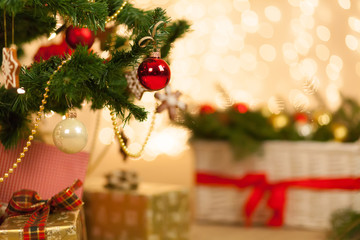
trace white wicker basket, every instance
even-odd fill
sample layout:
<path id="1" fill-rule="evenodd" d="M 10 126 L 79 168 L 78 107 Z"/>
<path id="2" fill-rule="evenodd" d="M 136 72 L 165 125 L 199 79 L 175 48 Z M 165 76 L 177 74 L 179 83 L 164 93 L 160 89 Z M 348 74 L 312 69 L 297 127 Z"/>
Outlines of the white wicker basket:
<path id="1" fill-rule="evenodd" d="M 196 186 L 196 198 L 195 205 L 196 219 L 204 221 L 209 221 L 225 223 L 244 223 L 243 209 L 245 202 L 250 194 L 251 188 L 240 189 L 224 187 Z M 228 176 L 229 177 L 242 177 L 247 173 L 261 170 L 263 166 L 262 159 L 259 155 L 253 155 L 241 160 L 235 160 L 231 149 L 229 145 L 226 141 L 194 141 L 192 144 L 195 154 L 196 160 L 196 171 Z M 254 223 L 264 224 L 269 217 L 270 211 L 265 209 L 265 201 L 263 201 L 257 209 L 252 218 Z"/>
<path id="2" fill-rule="evenodd" d="M 264 144 L 264 158 L 267 175 L 270 182 L 275 182 L 284 180 L 297 179 L 322 178 L 347 178 L 360 176 L 360 143 L 314 142 L 269 141 Z M 329 228 L 331 214 L 336 210 L 346 208 L 351 208 L 355 210 L 360 210 L 360 196 L 359 191 L 339 190 L 321 190 L 299 189 L 289 188 L 286 195 L 287 199 L 285 208 L 284 225 L 292 227 L 302 227 L 314 229 L 320 229 Z"/>

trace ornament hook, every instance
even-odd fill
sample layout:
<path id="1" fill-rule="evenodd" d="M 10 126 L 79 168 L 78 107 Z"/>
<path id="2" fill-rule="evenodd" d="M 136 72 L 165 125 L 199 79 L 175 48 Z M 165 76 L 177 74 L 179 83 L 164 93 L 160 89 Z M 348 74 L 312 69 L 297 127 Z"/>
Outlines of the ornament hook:
<path id="1" fill-rule="evenodd" d="M 155 24 L 151 33 L 150 34 L 150 29 L 149 32 L 150 36 L 146 36 L 140 39 L 138 45 L 142 48 L 146 47 L 150 42 L 153 42 L 156 47 L 156 42 L 155 38 L 158 28 L 161 24 L 165 24 L 165 22 L 164 21 L 160 21 Z"/>

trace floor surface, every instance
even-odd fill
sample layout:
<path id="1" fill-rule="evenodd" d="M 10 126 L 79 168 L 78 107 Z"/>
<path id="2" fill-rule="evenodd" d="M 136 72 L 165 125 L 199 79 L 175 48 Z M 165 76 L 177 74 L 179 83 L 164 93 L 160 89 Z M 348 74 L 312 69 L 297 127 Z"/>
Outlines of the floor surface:
<path id="1" fill-rule="evenodd" d="M 236 226 L 219 225 L 201 224 L 196 224 L 192 226 L 191 235 L 191 240 L 254 240 L 326 240 L 326 232 L 317 231 L 297 230 L 293 229 L 256 227 L 247 228 Z"/>

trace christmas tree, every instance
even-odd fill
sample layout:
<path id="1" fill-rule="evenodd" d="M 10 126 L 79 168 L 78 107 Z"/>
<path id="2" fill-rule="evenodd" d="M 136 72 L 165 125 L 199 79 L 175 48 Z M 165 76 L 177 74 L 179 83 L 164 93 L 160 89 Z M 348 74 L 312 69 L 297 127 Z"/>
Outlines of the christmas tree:
<path id="1" fill-rule="evenodd" d="M 22 66 L 18 75 L 19 86 L 10 88 L 4 83 L 0 88 L 0 141 L 7 148 L 15 145 L 19 139 L 28 137 L 31 142 L 41 119 L 42 114 L 51 111 L 64 114 L 71 109 L 81 109 L 83 101 L 88 102 L 93 110 L 109 107 L 115 115 L 125 121 L 129 120 L 131 116 L 140 121 L 146 119 L 147 114 L 143 107 L 133 104 L 134 96 L 129 89 L 126 73 L 133 71 L 142 60 L 157 52 L 161 52 L 161 58 L 168 61 L 168 57 L 172 43 L 189 29 L 189 25 L 185 20 L 171 21 L 163 9 L 143 10 L 138 8 L 124 0 L 103 0 L 99 1 L 77 0 L 52 0 L 40 1 L 36 0 L 24 1 L 0 0 L 0 7 L 3 20 L 0 26 L 0 45 L 2 49 L 7 49 L 11 43 L 17 46 L 17 53 L 21 55 L 21 46 L 25 43 L 37 38 L 66 31 L 67 42 L 74 50 L 64 56 L 53 56 L 46 60 L 35 62 L 30 66 Z M 84 39 L 86 31 L 101 37 L 102 45 L 110 54 L 110 58 L 104 59 L 90 49 L 94 37 Z M 125 36 L 116 35 L 115 27 L 119 25 L 124 26 L 129 34 Z M 35 123 L 31 123 L 31 114 L 36 114 Z M 149 90 L 158 90 L 159 86 L 154 87 L 148 86 Z M 21 88 L 24 93 L 20 95 L 17 87 Z M 55 28 L 60 22 L 62 27 Z"/>

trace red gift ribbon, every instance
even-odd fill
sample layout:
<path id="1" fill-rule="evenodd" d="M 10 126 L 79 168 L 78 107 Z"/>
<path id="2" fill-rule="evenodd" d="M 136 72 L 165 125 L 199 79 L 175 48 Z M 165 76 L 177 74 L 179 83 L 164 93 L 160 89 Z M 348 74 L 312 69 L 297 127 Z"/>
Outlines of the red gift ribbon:
<path id="1" fill-rule="evenodd" d="M 14 193 L 12 197 L 6 210 L 8 217 L 31 214 L 24 226 L 23 231 L 23 240 L 41 240 L 46 239 L 45 228 L 48 216 L 49 216 L 50 212 L 59 211 L 69 211 L 74 210 L 82 206 L 83 202 L 77 196 L 74 192 L 77 189 L 82 186 L 82 182 L 80 180 L 76 180 L 74 184 L 55 195 L 48 200 L 42 200 L 40 196 L 35 191 L 29 190 L 21 190 Z"/>
<path id="2" fill-rule="evenodd" d="M 286 202 L 286 192 L 289 187 L 323 190 L 335 189 L 348 190 L 360 190 L 360 178 L 337 178 L 331 179 L 317 178 L 293 180 L 282 181 L 274 183 L 269 183 L 265 174 L 261 173 L 255 174 L 247 174 L 243 177 L 239 178 L 233 178 L 225 176 L 222 176 L 210 173 L 204 173 L 198 172 L 196 175 L 197 184 L 208 186 L 233 187 L 240 189 L 248 187 L 253 187 L 252 192 L 248 198 L 243 209 L 247 225 L 250 225 L 252 216 L 266 192 L 269 192 L 269 197 L 267 201 L 267 205 L 274 213 L 267 223 L 268 226 L 283 226 L 284 213 Z"/>

